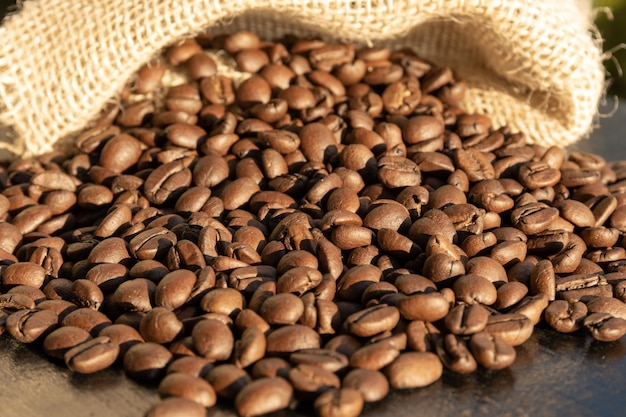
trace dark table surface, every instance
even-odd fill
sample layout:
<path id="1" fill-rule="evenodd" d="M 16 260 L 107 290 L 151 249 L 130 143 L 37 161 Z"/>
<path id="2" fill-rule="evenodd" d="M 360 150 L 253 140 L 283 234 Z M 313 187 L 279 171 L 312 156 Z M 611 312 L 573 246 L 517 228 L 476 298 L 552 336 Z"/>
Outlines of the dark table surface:
<path id="1" fill-rule="evenodd" d="M 481 370 L 465 377 L 445 372 L 441 380 L 426 388 L 391 393 L 383 402 L 365 406 L 363 417 L 381 416 L 406 417 L 524 416 L 543 417 L 561 415 L 571 417 L 622 417 L 626 415 L 626 337 L 612 343 L 595 342 L 585 334 L 561 335 L 539 325 L 530 339 L 517 348 L 517 360 L 510 368 L 500 371 Z M 156 387 L 141 385 L 126 377 L 119 366 L 91 375 L 72 374 L 62 363 L 51 362 L 43 353 L 40 345 L 24 346 L 5 334 L 0 336 L 0 417 L 141 417 L 150 406 L 158 401 Z M 599 119 L 599 126 L 590 139 L 581 141 L 570 148 L 602 155 L 609 161 L 626 160 L 626 101 L 622 101 L 613 117 Z M 219 405 L 207 411 L 207 417 L 235 416 L 229 405 Z M 281 417 L 311 416 L 312 411 L 306 409 L 277 413 Z M 15 1 L 0 0 L 0 18 L 5 7 Z M 613 105 L 611 100 L 602 110 L 608 113 Z"/>
<path id="2" fill-rule="evenodd" d="M 481 370 L 465 377 L 445 372 L 441 380 L 426 388 L 393 393 L 382 402 L 365 406 L 363 416 L 419 417 L 424 416 L 502 416 L 519 417 L 523 416 L 546 417 L 560 414 L 570 417 L 622 417 L 626 415 L 626 337 L 612 343 L 595 342 L 586 334 L 563 335 L 538 325 L 530 340 L 516 348 L 518 356 L 512 367 L 501 371 Z M 155 386 L 140 385 L 126 377 L 119 366 L 93 375 L 78 375 L 71 372 L 61 363 L 50 362 L 43 353 L 40 346 L 23 346 L 5 334 L 0 337 L 0 417 L 140 417 L 158 398 Z M 611 118 L 602 118 L 590 139 L 581 141 L 570 148 L 602 155 L 609 161 L 626 160 L 626 101 L 622 101 L 616 113 Z M 210 417 L 235 416 L 231 408 L 224 404 L 207 411 Z M 313 412 L 305 409 L 280 413 L 281 417 L 311 416 Z"/>

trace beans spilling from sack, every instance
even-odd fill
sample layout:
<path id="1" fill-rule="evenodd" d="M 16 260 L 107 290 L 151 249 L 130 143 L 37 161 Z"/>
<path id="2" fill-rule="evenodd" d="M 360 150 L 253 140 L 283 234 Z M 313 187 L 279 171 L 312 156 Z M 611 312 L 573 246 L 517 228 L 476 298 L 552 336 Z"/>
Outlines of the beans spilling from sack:
<path id="1" fill-rule="evenodd" d="M 493 126 L 485 115 L 466 114 L 457 106 L 467 86 L 448 68 L 438 68 L 409 50 L 396 51 L 289 37 L 276 42 L 263 41 L 250 32 L 189 39 L 168 49 L 161 60 L 148 64 L 94 126 L 77 137 L 75 154 L 52 153 L 14 162 L 0 172 L 1 259 L 0 329 L 23 343 L 37 343 L 53 360 L 64 361 L 73 372 L 90 373 L 117 365 L 135 380 L 157 382 L 162 399 L 146 416 L 201 416 L 218 402 L 231 402 L 240 416 L 255 416 L 286 408 L 312 406 L 319 416 L 358 416 L 367 402 L 381 401 L 391 389 L 422 388 L 440 379 L 443 372 L 470 373 L 481 367 L 498 370 L 510 366 L 536 325 L 549 326 L 559 332 L 586 332 L 601 342 L 619 340 L 626 332 L 626 162 L 609 163 L 596 155 L 526 144 L 524 134 Z M 236 79 L 221 70 L 218 59 L 232 59 Z M 184 80 L 165 86 L 167 74 L 182 74 Z"/>

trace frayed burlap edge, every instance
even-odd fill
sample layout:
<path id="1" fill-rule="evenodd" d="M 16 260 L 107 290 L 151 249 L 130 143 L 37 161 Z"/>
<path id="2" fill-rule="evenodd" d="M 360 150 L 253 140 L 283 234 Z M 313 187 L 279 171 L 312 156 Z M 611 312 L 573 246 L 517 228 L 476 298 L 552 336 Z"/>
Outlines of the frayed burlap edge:
<path id="1" fill-rule="evenodd" d="M 533 0 L 488 1 L 442 0 L 388 0 L 336 1 L 258 0 L 254 2 L 193 0 L 189 1 L 161 0 L 50 0 L 45 2 L 26 1 L 19 12 L 9 17 L 0 28 L 0 39 L 12 40 L 0 45 L 0 126 L 10 134 L 10 142 L 0 143 L 0 147 L 22 156 L 41 154 L 67 143 L 72 134 L 86 127 L 123 87 L 139 67 L 168 45 L 183 37 L 205 31 L 222 32 L 240 29 L 252 30 L 269 39 L 291 32 L 299 36 L 318 35 L 324 38 L 373 45 L 410 46 L 425 58 L 441 65 L 451 66 L 459 76 L 468 81 L 469 91 L 462 105 L 467 111 L 489 114 L 497 125 L 509 124 L 514 130 L 524 131 L 532 143 L 567 145 L 588 135 L 596 118 L 598 102 L 604 92 L 604 74 L 600 44 L 589 18 L 588 1 L 537 2 Z"/>

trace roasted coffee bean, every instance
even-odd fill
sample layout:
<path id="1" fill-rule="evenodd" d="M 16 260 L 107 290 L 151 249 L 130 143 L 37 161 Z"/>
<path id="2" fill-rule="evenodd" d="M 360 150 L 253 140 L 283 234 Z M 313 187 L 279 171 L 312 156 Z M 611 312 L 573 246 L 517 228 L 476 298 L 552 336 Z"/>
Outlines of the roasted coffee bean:
<path id="1" fill-rule="evenodd" d="M 179 398 L 185 398 L 193 401 L 205 407 L 212 407 L 217 402 L 217 397 L 214 389 L 205 379 L 185 373 L 173 372 L 166 375 L 160 383 L 158 388 L 159 396 L 162 398 L 174 397 Z"/>
<path id="2" fill-rule="evenodd" d="M 315 399 L 314 406 L 317 414 L 321 417 L 329 417 L 333 416 L 342 417 L 356 417 L 361 413 L 364 400 L 359 390 L 345 388 L 328 390 Z"/>
<path id="3" fill-rule="evenodd" d="M 104 300 L 104 295 L 102 291 L 98 286 L 98 285 L 91 281 L 86 279 L 78 279 L 73 282 L 70 290 L 69 301 L 71 301 L 79 307 L 87 307 L 95 310 L 99 310 Z"/>
<path id="4" fill-rule="evenodd" d="M 311 329 L 302 325 L 296 324 L 294 325 L 289 325 L 277 328 L 271 331 L 267 336 L 267 353 L 271 355 L 280 355 L 289 354 L 296 351 L 304 349 L 315 349 L 320 348 L 321 341 L 318 333 Z"/>
<path id="5" fill-rule="evenodd" d="M 251 378 L 246 371 L 232 364 L 227 363 L 216 366 L 210 370 L 206 377 L 207 380 L 215 390 L 216 394 L 220 397 L 228 399 L 234 399 L 240 390 L 251 382 Z"/>
<path id="6" fill-rule="evenodd" d="M 612 297 L 600 296 L 593 298 L 586 303 L 589 314 L 596 313 L 607 313 L 614 317 L 626 319 L 626 304 L 621 301 L 617 299 Z"/>
<path id="7" fill-rule="evenodd" d="M 63 326 L 54 330 L 46 336 L 43 342 L 44 351 L 50 356 L 56 359 L 63 359 L 66 352 L 83 342 L 91 339 L 90 334 L 86 331 L 77 327 L 71 326 Z"/>
<path id="8" fill-rule="evenodd" d="M 618 340 L 626 334 L 626 320 L 620 318 L 614 317 L 607 313 L 591 313 L 583 320 L 583 326 L 590 332 L 594 339 L 607 342 Z"/>
<path id="9" fill-rule="evenodd" d="M 460 304 L 452 308 L 446 316 L 444 320 L 444 324 L 451 333 L 458 335 L 470 335 L 482 331 L 488 323 L 489 311 L 479 304 L 474 304 L 468 305 Z"/>
<path id="10" fill-rule="evenodd" d="M 462 338 L 453 334 L 448 334 L 437 340 L 436 352 L 445 367 L 456 373 L 465 374 L 475 371 L 477 367 L 477 363 L 466 344 Z"/>
<path id="11" fill-rule="evenodd" d="M 495 303 L 497 296 L 497 291 L 493 283 L 486 278 L 479 275 L 474 275 L 468 274 L 460 277 L 453 283 L 453 289 L 457 299 L 461 300 L 468 304 L 478 303 L 488 305 Z"/>
<path id="12" fill-rule="evenodd" d="M 194 325 L 191 333 L 194 349 L 202 356 L 212 361 L 226 360 L 231 356 L 235 343 L 233 334 L 227 325 L 222 322 L 215 319 L 203 319 Z"/>
<path id="13" fill-rule="evenodd" d="M 156 380 L 164 374 L 167 366 L 172 359 L 172 354 L 163 346 L 156 343 L 147 342 L 137 344 L 128 349 L 123 359 L 123 364 L 125 372 L 130 376 L 139 380 Z"/>
<path id="14" fill-rule="evenodd" d="M 344 327 L 351 333 L 357 336 L 364 337 L 371 336 L 393 329 L 400 319 L 400 313 L 396 307 L 381 304 L 362 310 L 347 317 L 344 322 Z"/>
<path id="15" fill-rule="evenodd" d="M 138 278 L 125 281 L 119 285 L 113 294 L 112 300 L 120 310 L 146 312 L 152 309 L 155 303 L 155 293 L 156 285 L 151 281 L 145 278 Z"/>
<path id="16" fill-rule="evenodd" d="M 396 389 L 404 389 L 422 387 L 428 386 L 438 380 L 441 376 L 443 372 L 443 366 L 440 360 L 435 354 L 428 352 L 406 352 L 399 355 L 390 365 L 385 368 L 385 372 L 392 387 Z"/>
<path id="17" fill-rule="evenodd" d="M 563 333 L 568 333 L 573 332 L 581 328 L 584 320 L 587 316 L 588 312 L 587 306 L 583 303 L 579 301 L 571 303 L 564 300 L 555 300 L 548 305 L 544 312 L 544 318 L 547 324 L 556 330 Z"/>
<path id="18" fill-rule="evenodd" d="M 0 295 L 0 309 L 8 311 L 15 310 L 30 309 L 34 309 L 36 305 L 34 300 L 29 296 L 20 293 L 16 294 L 7 293 Z M 18 288 L 17 286 L 12 288 Z"/>
<path id="19" fill-rule="evenodd" d="M 303 364 L 299 364 L 289 370 L 288 374 L 288 378 L 295 391 L 307 398 L 310 397 L 315 397 L 331 388 L 339 388 L 340 384 L 340 378 L 334 373 L 325 369 L 313 365 Z"/>
<path id="20" fill-rule="evenodd" d="M 208 360 L 195 356 L 183 356 L 172 361 L 167 368 L 167 374 L 174 373 L 182 373 L 194 376 L 205 378 L 206 376 L 213 366 Z"/>
<path id="21" fill-rule="evenodd" d="M 154 307 L 143 316 L 139 326 L 139 330 L 145 341 L 163 344 L 171 342 L 178 337 L 182 330 L 183 324 L 174 313 L 163 307 Z"/>
<path id="22" fill-rule="evenodd" d="M 490 315 L 488 318 L 487 324 L 484 331 L 499 338 L 511 346 L 517 346 L 523 343 L 531 336 L 533 329 L 533 323 L 528 317 L 522 314 L 514 313 L 509 313 L 505 314 L 498 314 Z"/>
<path id="23" fill-rule="evenodd" d="M 46 273 L 44 267 L 32 262 L 17 262 L 8 266 L 2 270 L 2 284 L 7 287 L 19 285 L 27 285 L 38 288 L 42 287 L 46 278 Z"/>
<path id="24" fill-rule="evenodd" d="M 422 320 L 432 322 L 442 319 L 448 314 L 450 306 L 448 301 L 440 292 L 425 292 L 421 293 L 416 293 L 406 296 L 399 296 L 396 306 L 401 316 L 408 320 Z"/>
<path id="25" fill-rule="evenodd" d="M 7 331 L 16 339 L 23 343 L 30 343 L 42 337 L 46 337 L 46 335 L 56 328 L 58 324 L 58 315 L 52 310 L 28 309 L 24 309 L 11 313 L 6 319 L 5 326 Z"/>
<path id="26" fill-rule="evenodd" d="M 101 337 L 105 336 L 112 340 L 111 341 L 119 346 L 119 354 L 118 358 L 122 359 L 129 348 L 136 344 L 145 342 L 145 341 L 136 329 L 128 325 L 119 323 L 115 323 L 101 329 L 97 336 Z"/>
<path id="27" fill-rule="evenodd" d="M 234 403 L 238 413 L 242 416 L 256 416 L 277 411 L 287 408 L 291 401 L 293 393 L 293 388 L 286 380 L 280 377 L 274 377 L 270 378 L 259 378 L 249 383 L 238 392 L 235 398 Z"/>
<path id="28" fill-rule="evenodd" d="M 352 352 L 346 352 L 350 357 L 350 366 L 354 368 L 361 368 L 373 370 L 380 370 L 395 360 L 400 353 L 400 350 L 395 347 L 390 343 L 385 340 L 369 344 L 361 347 L 355 346 L 350 348 L 355 350 Z"/>
<path id="29" fill-rule="evenodd" d="M 70 349 L 65 352 L 64 357 L 65 362 L 70 370 L 83 374 L 90 374 L 105 369 L 113 364 L 116 360 L 120 350 L 119 345 L 106 336 L 100 336 L 93 339 L 85 341 Z"/>
<path id="30" fill-rule="evenodd" d="M 471 351 L 477 363 L 486 368 L 491 369 L 502 369 L 511 365 L 514 361 L 516 356 L 516 350 L 499 336 L 485 332 L 480 332 L 473 335 L 470 340 L 469 345 Z"/>

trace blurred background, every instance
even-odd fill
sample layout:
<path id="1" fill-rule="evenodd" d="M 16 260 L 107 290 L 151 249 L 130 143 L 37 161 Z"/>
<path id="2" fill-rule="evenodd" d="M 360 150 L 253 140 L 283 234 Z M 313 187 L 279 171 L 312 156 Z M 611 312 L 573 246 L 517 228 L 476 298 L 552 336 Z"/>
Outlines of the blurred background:
<path id="1" fill-rule="evenodd" d="M 610 94 L 615 94 L 626 99 L 626 79 L 622 72 L 626 72 L 626 0 L 594 0 L 594 6 L 597 7 L 596 12 L 596 23 L 604 40 L 602 48 L 606 51 L 612 51 L 613 58 L 604 62 L 608 73 L 608 80 L 610 84 L 609 91 Z"/>

